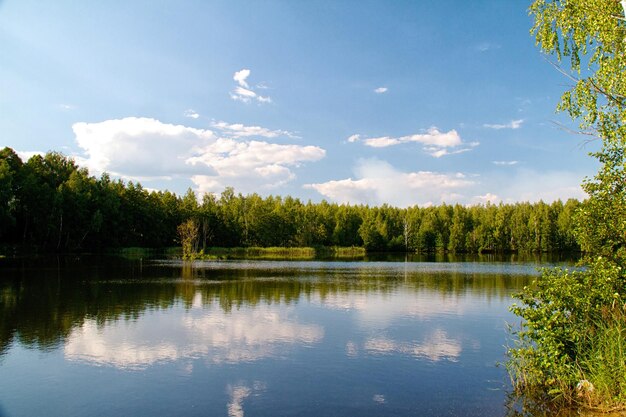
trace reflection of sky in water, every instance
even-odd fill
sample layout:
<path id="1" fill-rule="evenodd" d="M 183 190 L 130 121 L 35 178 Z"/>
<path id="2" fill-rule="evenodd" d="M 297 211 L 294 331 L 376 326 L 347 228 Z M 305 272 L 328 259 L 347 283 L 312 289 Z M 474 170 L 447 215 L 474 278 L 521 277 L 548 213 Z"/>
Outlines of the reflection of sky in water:
<path id="1" fill-rule="evenodd" d="M 261 394 L 266 388 L 265 384 L 259 381 L 256 381 L 250 386 L 242 381 L 234 385 L 229 384 L 226 388 L 227 393 L 229 396 L 229 400 L 227 404 L 227 409 L 228 417 L 244 417 L 244 400 L 252 395 L 257 396 Z"/>
<path id="2" fill-rule="evenodd" d="M 264 304 L 246 306 L 226 312 L 215 304 L 203 306 L 202 295 L 197 292 L 189 309 L 175 308 L 148 312 L 136 320 L 110 322 L 100 326 L 93 320 L 87 320 L 73 331 L 64 347 L 65 356 L 70 360 L 130 369 L 140 369 L 160 362 L 202 359 L 209 364 L 250 362 L 273 357 L 288 357 L 290 347 L 316 345 L 323 341 L 326 327 L 333 324 L 319 319 L 317 323 L 303 323 L 298 320 L 298 305 Z M 402 355 L 435 362 L 440 360 L 457 361 L 463 350 L 463 341 L 446 330 L 445 323 L 432 323 L 435 319 L 448 316 L 460 319 L 473 308 L 473 301 L 463 297 L 442 297 L 439 293 L 426 291 L 419 294 L 401 292 L 385 293 L 362 293 L 356 292 L 315 295 L 309 299 L 308 306 L 334 313 L 349 323 L 353 331 L 337 337 L 344 337 L 345 354 L 353 358 L 361 355 Z M 397 326 L 404 321 L 404 332 L 393 336 L 386 330 Z M 472 349 L 477 349 L 481 342 L 472 339 Z"/>
<path id="3" fill-rule="evenodd" d="M 162 361 L 174 361 L 193 358 L 203 358 L 214 363 L 233 363 L 251 361 L 282 354 L 285 348 L 293 344 L 313 344 L 323 339 L 324 329 L 317 324 L 301 324 L 296 321 L 293 307 L 260 305 L 254 308 L 244 308 L 226 313 L 216 305 L 204 310 L 197 305 L 188 311 L 159 311 L 144 315 L 139 320 L 108 323 L 101 328 L 92 320 L 88 320 L 79 328 L 74 330 L 64 348 L 67 359 L 111 365 L 121 368 L 139 368 Z"/>
<path id="4" fill-rule="evenodd" d="M 461 296 L 445 296 L 433 291 L 423 291 L 418 294 L 413 293 L 397 292 L 391 294 L 369 293 L 342 293 L 326 295 L 312 301 L 326 308 L 352 313 L 356 325 L 366 333 L 362 341 L 348 340 L 345 346 L 346 354 L 350 357 L 358 357 L 360 353 L 371 355 L 393 354 L 413 357 L 417 359 L 437 362 L 443 360 L 457 362 L 463 350 L 463 342 L 458 334 L 453 336 L 444 328 L 451 320 L 462 321 L 466 315 L 479 315 L 484 306 L 477 306 L 475 297 Z M 405 322 L 411 330 L 399 335 L 397 339 L 391 338 L 386 329 L 397 327 L 399 322 Z M 474 351 L 480 348 L 480 341 L 473 338 L 465 341 Z M 452 332 L 457 333 L 453 327 Z"/>
<path id="5" fill-rule="evenodd" d="M 505 370 L 494 365 L 502 360 L 506 341 L 505 320 L 513 318 L 507 310 L 514 282 L 492 276 L 445 281 L 446 276 L 430 276 L 427 281 L 415 276 L 407 280 L 393 264 L 387 281 L 383 264 L 370 266 L 367 274 L 330 274 L 316 279 L 282 276 L 274 282 L 264 278 L 245 278 L 221 281 L 205 279 L 137 280 L 142 285 L 137 287 L 154 308 L 141 309 L 138 314 L 97 321 L 93 315 L 76 322 L 58 349 L 36 358 L 32 349 L 22 349 L 17 342 L 5 357 L 0 370 L 13 378 L 0 378 L 0 387 L 9 415 L 32 415 L 39 408 L 18 396 L 34 397 L 51 410 L 50 415 L 66 415 L 66 404 L 73 404 L 74 415 L 81 415 L 92 404 L 109 407 L 102 415 L 212 415 L 233 417 L 279 415 L 315 416 L 324 415 L 474 415 L 503 415 Z M 131 291 L 136 287 L 108 282 L 107 291 Z M 372 280 L 369 272 L 381 275 Z M 21 408 L 30 412 L 12 413 Z M 352 265 L 344 269 L 362 269 Z"/>
<path id="6" fill-rule="evenodd" d="M 443 296 L 435 291 L 423 291 L 419 294 L 411 293 L 397 292 L 389 294 L 355 293 L 343 293 L 327 294 L 322 298 L 318 298 L 313 301 L 331 309 L 354 311 L 356 315 L 357 324 L 365 327 L 389 325 L 392 321 L 401 317 L 408 317 L 423 321 L 430 318 L 443 315 L 463 316 L 465 311 L 472 308 L 472 303 L 467 301 L 467 297 Z"/>
<path id="7" fill-rule="evenodd" d="M 446 359 L 454 362 L 458 360 L 462 350 L 460 341 L 449 338 L 445 331 L 441 329 L 436 329 L 433 333 L 428 336 L 423 342 L 398 342 L 383 337 L 370 339 L 365 342 L 363 348 L 368 354 L 399 354 L 413 356 L 417 358 L 425 358 L 435 362 Z"/>

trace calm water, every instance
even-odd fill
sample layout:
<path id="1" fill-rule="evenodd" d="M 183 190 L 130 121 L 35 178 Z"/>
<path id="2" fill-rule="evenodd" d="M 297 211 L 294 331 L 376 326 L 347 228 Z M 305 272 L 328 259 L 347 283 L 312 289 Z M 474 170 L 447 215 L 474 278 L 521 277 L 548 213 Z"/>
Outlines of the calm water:
<path id="1" fill-rule="evenodd" d="M 507 339 L 506 324 L 517 321 L 508 311 L 512 293 L 529 283 L 540 265 L 536 262 L 316 262 L 236 261 L 183 263 L 179 261 L 82 258 L 0 260 L 0 416 L 360 416 L 503 416 L 510 412 L 506 406 L 508 379 L 504 369 L 495 365 L 503 360 Z"/>

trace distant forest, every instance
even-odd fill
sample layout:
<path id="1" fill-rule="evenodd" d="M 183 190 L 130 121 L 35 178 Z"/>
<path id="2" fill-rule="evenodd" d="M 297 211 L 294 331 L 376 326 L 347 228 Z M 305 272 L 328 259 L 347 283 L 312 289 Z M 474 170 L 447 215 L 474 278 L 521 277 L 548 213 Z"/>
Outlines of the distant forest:
<path id="1" fill-rule="evenodd" d="M 229 187 L 220 195 L 204 194 L 199 204 L 196 194 L 190 189 L 183 197 L 167 191 L 147 191 L 138 183 L 112 180 L 107 173 L 96 179 L 85 168 L 79 168 L 72 159 L 55 152 L 33 156 L 26 163 L 9 147 L 0 150 L 0 245 L 27 247 L 53 251 L 101 250 L 136 246 L 157 248 L 181 245 L 178 233 L 187 225 L 195 231 L 194 249 L 200 250 L 210 247 L 266 247 L 359 246 L 371 251 L 412 251 L 423 252 L 446 251 L 457 253 L 502 252 L 547 252 L 580 250 L 573 233 L 573 216 L 582 203 L 573 199 L 566 201 L 470 206 L 444 204 L 434 207 L 412 207 L 404 209 L 384 205 L 379 207 L 360 205 L 303 202 L 297 198 L 276 196 L 262 197 L 257 194 L 241 195 Z"/>

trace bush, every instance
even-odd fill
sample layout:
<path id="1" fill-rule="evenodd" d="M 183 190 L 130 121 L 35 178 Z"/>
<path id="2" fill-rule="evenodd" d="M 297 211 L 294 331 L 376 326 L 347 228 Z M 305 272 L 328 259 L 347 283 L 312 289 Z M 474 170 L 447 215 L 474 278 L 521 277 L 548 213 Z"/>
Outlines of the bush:
<path id="1" fill-rule="evenodd" d="M 605 258 L 599 257 L 590 263 L 586 270 L 546 269 L 532 285 L 516 296 L 521 301 L 521 305 L 514 304 L 510 309 L 524 320 L 515 334 L 516 344 L 508 350 L 509 359 L 507 367 L 516 392 L 565 405 L 581 404 L 591 408 L 620 408 L 626 405 L 625 330 L 625 279 L 621 266 Z"/>

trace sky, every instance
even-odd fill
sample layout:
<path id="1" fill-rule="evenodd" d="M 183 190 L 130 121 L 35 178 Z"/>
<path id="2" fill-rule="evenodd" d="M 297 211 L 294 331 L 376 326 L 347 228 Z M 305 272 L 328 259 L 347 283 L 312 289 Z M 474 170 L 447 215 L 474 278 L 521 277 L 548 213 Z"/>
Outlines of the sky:
<path id="1" fill-rule="evenodd" d="M 286 0 L 118 1 L 70 1 L 0 0 L 0 147 L 11 146 L 24 160 L 36 153 L 59 151 L 96 176 L 106 171 L 113 177 L 140 183 L 149 190 L 169 190 L 182 195 L 189 187 L 198 193 L 221 193 L 227 186 L 242 194 L 289 195 L 304 200 L 405 207 L 414 205 L 471 204 L 585 198 L 579 184 L 597 171 L 597 162 L 587 154 L 599 146 L 567 130 L 577 126 L 554 108 L 569 82 L 534 45 L 527 2 L 519 0 L 305 1 Z"/>

